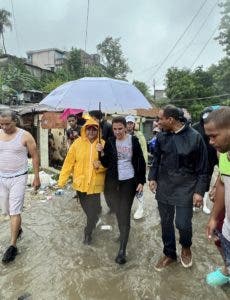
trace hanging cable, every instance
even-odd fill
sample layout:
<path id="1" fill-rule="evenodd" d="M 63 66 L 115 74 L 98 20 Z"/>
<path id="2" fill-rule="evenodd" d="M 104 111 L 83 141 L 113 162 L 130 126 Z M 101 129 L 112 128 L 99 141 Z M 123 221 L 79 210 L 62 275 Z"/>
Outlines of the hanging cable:
<path id="1" fill-rule="evenodd" d="M 196 13 L 193 17 L 192 19 L 186 28 L 177 40 L 166 56 L 162 61 L 160 64 L 160 65 L 153 74 L 152 77 L 154 77 L 159 71 L 164 64 L 167 60 L 176 47 L 182 39 L 197 17 L 204 6 L 208 0 L 204 0 L 203 2 Z"/>
<path id="2" fill-rule="evenodd" d="M 209 18 L 212 12 L 213 12 L 219 1 L 219 0 L 212 6 L 212 7 L 204 21 L 199 28 L 191 40 L 186 47 L 183 53 L 174 61 L 173 66 L 177 64 L 176 63 L 180 60 L 181 60 L 181 59 L 192 44 L 202 29 L 205 25 Z"/>
<path id="3" fill-rule="evenodd" d="M 84 47 L 85 51 L 86 52 L 87 47 L 87 43 L 88 29 L 88 24 L 89 14 L 90 0 L 88 0 L 87 7 L 87 15 L 86 22 L 85 37 L 85 49 Z"/>
<path id="4" fill-rule="evenodd" d="M 16 38 L 17 45 L 18 51 L 20 54 L 20 55 L 22 54 L 21 51 L 19 40 L 18 34 L 17 30 L 16 21 L 14 10 L 13 0 L 10 0 L 11 5 L 11 9 L 12 13 L 14 26 Z"/>
<path id="5" fill-rule="evenodd" d="M 195 64 L 205 49 L 209 43 L 212 39 L 218 29 L 219 26 L 216 26 L 215 30 L 214 30 L 209 38 L 202 48 L 201 50 L 195 59 L 190 67 L 192 69 Z"/>
<path id="6" fill-rule="evenodd" d="M 203 100 L 223 97 L 229 97 L 230 95 L 229 93 L 227 94 L 216 95 L 204 97 L 195 98 L 185 99 L 173 99 L 170 101 L 175 102 L 188 101 Z M 227 99 L 223 99 L 223 101 L 225 100 Z"/>

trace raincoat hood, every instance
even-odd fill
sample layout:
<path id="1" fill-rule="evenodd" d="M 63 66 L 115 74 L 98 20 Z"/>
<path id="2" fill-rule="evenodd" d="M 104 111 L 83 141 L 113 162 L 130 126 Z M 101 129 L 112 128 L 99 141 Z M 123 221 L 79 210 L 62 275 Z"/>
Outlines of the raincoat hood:
<path id="1" fill-rule="evenodd" d="M 90 119 L 86 121 L 86 122 L 81 129 L 81 137 L 84 139 L 88 138 L 86 136 L 86 128 L 90 126 L 96 127 L 98 130 L 99 126 L 99 125 L 94 119 L 90 118 Z"/>

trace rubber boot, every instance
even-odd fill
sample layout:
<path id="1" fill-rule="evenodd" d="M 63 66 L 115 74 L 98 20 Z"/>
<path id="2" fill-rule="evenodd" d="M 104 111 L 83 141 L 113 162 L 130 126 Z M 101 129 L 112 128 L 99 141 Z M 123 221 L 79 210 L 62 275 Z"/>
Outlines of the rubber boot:
<path id="1" fill-rule="evenodd" d="M 125 264 L 126 262 L 126 250 L 129 234 L 129 228 L 123 228 L 122 232 L 121 230 L 120 233 L 120 247 L 116 259 L 115 257 L 115 262 L 119 264 Z"/>
<path id="2" fill-rule="evenodd" d="M 119 264 L 125 264 L 126 262 L 126 246 L 127 242 L 126 244 L 123 240 L 120 244 L 120 246 L 117 257 L 115 258 L 115 262 Z"/>
<path id="3" fill-rule="evenodd" d="M 90 245 L 92 242 L 92 232 L 89 231 L 86 225 L 84 232 L 84 237 L 83 244 L 88 245 Z"/>

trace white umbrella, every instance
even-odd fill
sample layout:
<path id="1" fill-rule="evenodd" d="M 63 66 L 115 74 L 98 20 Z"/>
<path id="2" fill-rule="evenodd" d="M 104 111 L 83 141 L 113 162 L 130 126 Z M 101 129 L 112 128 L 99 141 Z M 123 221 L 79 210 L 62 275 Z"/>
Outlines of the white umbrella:
<path id="1" fill-rule="evenodd" d="M 54 90 L 43 99 L 39 104 L 45 104 L 57 108 L 80 108 L 89 111 L 98 109 L 100 102 L 101 106 L 101 110 L 105 112 L 118 112 L 141 108 L 147 109 L 152 107 L 147 100 L 137 88 L 131 84 L 125 81 L 99 77 L 90 77 L 88 78 L 84 78 L 77 80 L 68 82 L 60 86 Z"/>

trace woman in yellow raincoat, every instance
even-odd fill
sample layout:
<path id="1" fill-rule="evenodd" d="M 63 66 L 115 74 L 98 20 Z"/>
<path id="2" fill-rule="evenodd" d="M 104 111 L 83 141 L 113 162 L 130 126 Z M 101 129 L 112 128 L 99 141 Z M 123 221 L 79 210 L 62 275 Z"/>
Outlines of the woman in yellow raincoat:
<path id="1" fill-rule="evenodd" d="M 100 200 L 100 194 L 104 189 L 105 169 L 101 164 L 98 158 L 98 153 L 95 146 L 99 143 L 98 134 L 99 127 L 97 122 L 91 119 L 89 119 L 81 129 L 81 136 L 75 140 L 73 144 L 70 147 L 64 162 L 59 178 L 58 185 L 63 188 L 71 174 L 73 177 L 73 187 L 78 193 L 81 205 L 87 217 L 87 224 L 84 231 L 84 244 L 90 244 L 92 240 L 92 232 L 95 227 L 98 220 L 101 209 Z M 102 141 L 103 145 L 104 141 Z"/>

